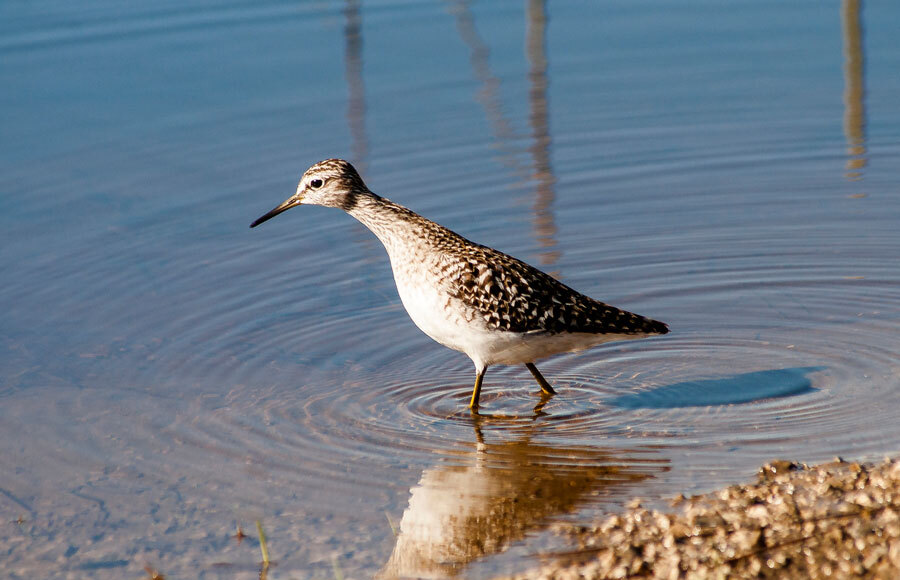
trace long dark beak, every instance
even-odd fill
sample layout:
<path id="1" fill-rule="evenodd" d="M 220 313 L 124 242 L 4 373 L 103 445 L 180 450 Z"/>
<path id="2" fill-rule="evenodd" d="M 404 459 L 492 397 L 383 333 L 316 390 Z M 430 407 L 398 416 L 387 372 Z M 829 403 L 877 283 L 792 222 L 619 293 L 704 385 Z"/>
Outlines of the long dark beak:
<path id="1" fill-rule="evenodd" d="M 292 197 L 287 200 L 273 209 L 250 224 L 250 228 L 253 228 L 283 212 L 301 203 L 297 197 Z"/>

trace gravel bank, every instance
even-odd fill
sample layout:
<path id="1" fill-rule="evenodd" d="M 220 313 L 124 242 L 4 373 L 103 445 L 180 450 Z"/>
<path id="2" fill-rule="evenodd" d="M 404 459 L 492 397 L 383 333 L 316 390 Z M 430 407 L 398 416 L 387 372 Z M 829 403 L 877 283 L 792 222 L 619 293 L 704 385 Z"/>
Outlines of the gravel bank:
<path id="1" fill-rule="evenodd" d="M 634 502 L 625 513 L 610 517 L 596 526 L 568 528 L 561 531 L 572 536 L 579 549 L 563 554 L 546 555 L 540 566 L 513 578 L 520 579 L 643 578 L 675 579 L 738 578 L 900 578 L 900 462 L 890 460 L 880 464 L 862 464 L 837 461 L 812 467 L 784 461 L 774 462 L 761 467 L 756 484 L 736 485 L 713 493 L 673 500 L 674 513 L 650 512 Z"/>

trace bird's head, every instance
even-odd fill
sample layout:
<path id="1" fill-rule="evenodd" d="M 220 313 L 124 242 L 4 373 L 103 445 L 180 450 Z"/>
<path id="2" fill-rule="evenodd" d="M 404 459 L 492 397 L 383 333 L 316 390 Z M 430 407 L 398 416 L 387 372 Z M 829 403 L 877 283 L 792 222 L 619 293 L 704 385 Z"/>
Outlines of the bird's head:
<path id="1" fill-rule="evenodd" d="M 303 175 L 294 194 L 282 203 L 253 222 L 250 227 L 254 227 L 295 206 L 303 204 L 336 207 L 349 211 L 356 205 L 359 195 L 371 195 L 355 168 L 347 161 L 340 159 L 328 159 L 312 165 Z"/>

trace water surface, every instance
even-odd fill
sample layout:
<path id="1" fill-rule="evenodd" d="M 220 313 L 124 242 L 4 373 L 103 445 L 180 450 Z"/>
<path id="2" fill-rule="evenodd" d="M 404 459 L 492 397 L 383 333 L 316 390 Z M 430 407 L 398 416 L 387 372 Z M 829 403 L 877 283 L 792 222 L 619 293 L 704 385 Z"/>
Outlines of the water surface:
<path id="1" fill-rule="evenodd" d="M 146 565 L 172 578 L 258 578 L 258 545 L 231 537 L 238 525 L 253 536 L 255 519 L 264 523 L 275 565 L 268 577 L 456 576 L 478 578 L 521 569 L 565 542 L 552 532 L 558 522 L 590 522 L 640 496 L 648 504 L 749 479 L 765 460 L 878 459 L 900 448 L 900 269 L 900 109 L 899 9 L 890 2 L 705 4 L 616 3 L 600 6 L 401 2 L 347 3 L 160 3 L 143 8 L 101 2 L 0 6 L 0 217 L 0 515 L 0 566 L 11 578 L 139 577 Z M 670 323 L 671 334 L 553 358 L 539 366 L 560 394 L 542 405 L 526 369 L 494 367 L 487 372 L 480 419 L 464 411 L 475 374 L 467 358 L 434 343 L 411 324 L 396 294 L 384 250 L 373 236 L 340 211 L 301 207 L 251 231 L 248 223 L 288 196 L 307 165 L 333 155 L 354 160 L 372 189 L 476 240 L 520 257 L 594 297 Z"/>

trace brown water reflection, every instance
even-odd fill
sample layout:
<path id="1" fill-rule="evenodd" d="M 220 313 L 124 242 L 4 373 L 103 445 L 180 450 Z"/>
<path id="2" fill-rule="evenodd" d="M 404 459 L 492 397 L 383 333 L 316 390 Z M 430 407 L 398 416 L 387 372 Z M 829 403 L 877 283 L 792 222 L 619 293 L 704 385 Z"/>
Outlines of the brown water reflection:
<path id="1" fill-rule="evenodd" d="M 409 503 L 401 518 L 395 548 L 377 578 L 411 577 L 434 578 L 458 576 L 471 561 L 506 550 L 512 544 L 549 526 L 557 516 L 573 512 L 588 501 L 596 501 L 616 489 L 625 488 L 668 470 L 668 460 L 650 455 L 640 457 L 617 450 L 598 447 L 549 445 L 535 440 L 537 424 L 533 430 L 520 433 L 515 440 L 491 442 L 483 435 L 481 425 L 492 420 L 476 416 L 474 426 L 476 441 L 470 450 L 459 451 L 446 458 L 445 462 L 425 470 L 416 485 L 410 491 Z"/>
<path id="2" fill-rule="evenodd" d="M 469 50 L 472 73 L 481 86 L 475 97 L 483 109 L 492 133 L 495 147 L 501 154 L 501 162 L 523 178 L 527 176 L 527 169 L 517 160 L 514 142 L 520 138 L 504 109 L 500 93 L 501 80 L 492 70 L 489 61 L 490 48 L 478 32 L 469 2 L 465 0 L 457 0 L 450 3 L 449 10 L 455 19 L 458 35 Z"/>
<path id="3" fill-rule="evenodd" d="M 863 40 L 864 36 L 861 19 L 862 7 L 862 0 L 844 0 L 841 9 L 844 50 L 844 80 L 845 84 L 844 97 L 845 110 L 843 124 L 847 147 L 846 178 L 854 181 L 862 179 L 862 169 L 867 165 L 865 137 L 866 116 L 865 109 L 865 65 Z"/>
<path id="4" fill-rule="evenodd" d="M 549 124 L 548 85 L 548 64 L 546 52 L 546 33 L 547 23 L 546 4 L 544 0 L 529 0 L 527 8 L 527 25 L 526 52 L 529 62 L 529 120 L 532 130 L 532 144 L 530 148 L 533 160 L 533 178 L 537 181 L 533 223 L 537 239 L 542 248 L 539 258 L 540 263 L 545 266 L 555 264 L 561 255 L 556 242 L 557 229 L 552 207 L 555 196 L 555 181 L 550 152 L 552 141 Z"/>

